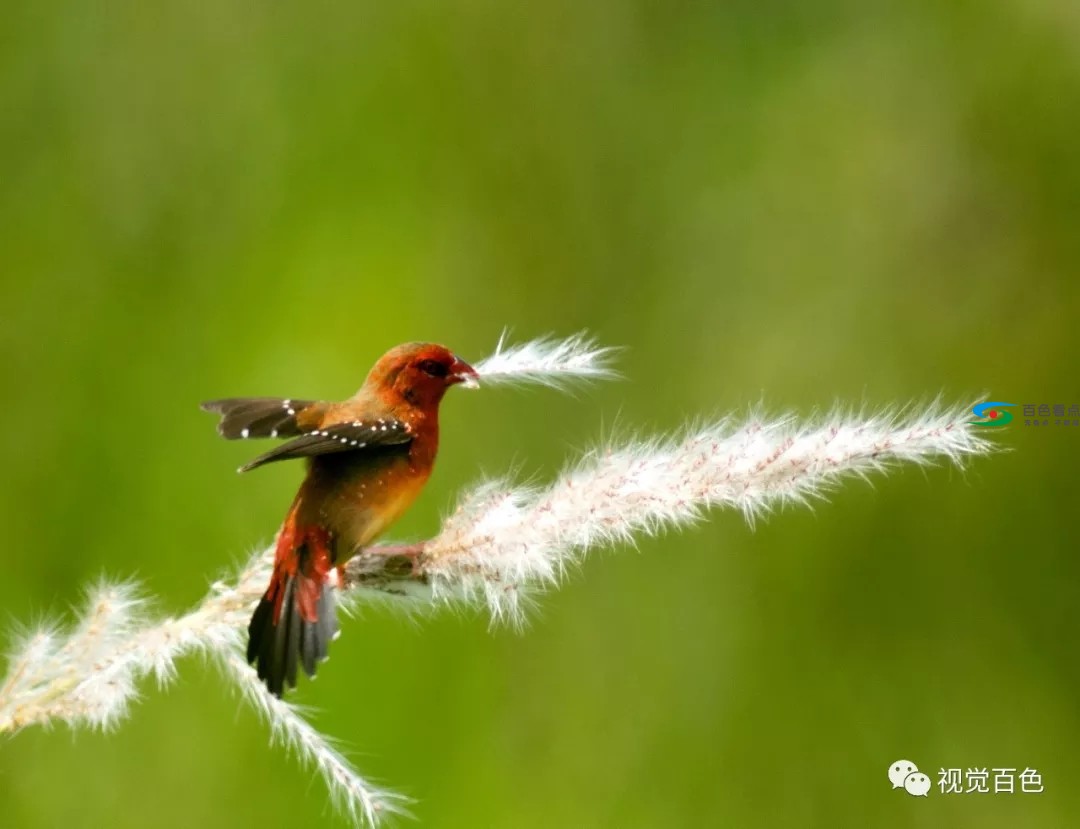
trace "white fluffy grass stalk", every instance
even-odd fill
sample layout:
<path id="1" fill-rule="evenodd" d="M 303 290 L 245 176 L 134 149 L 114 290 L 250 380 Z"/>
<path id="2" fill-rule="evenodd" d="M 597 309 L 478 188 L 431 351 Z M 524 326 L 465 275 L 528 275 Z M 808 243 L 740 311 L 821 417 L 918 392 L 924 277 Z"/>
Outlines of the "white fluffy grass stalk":
<path id="1" fill-rule="evenodd" d="M 326 782 L 333 802 L 355 825 L 372 826 L 391 814 L 408 815 L 406 805 L 411 801 L 407 797 L 375 787 L 360 777 L 334 744 L 302 717 L 302 709 L 270 694 L 251 667 L 234 650 L 220 655 L 224 671 L 240 686 L 245 697 L 270 727 L 275 742 L 295 751 L 306 762 L 316 767 Z"/>
<path id="2" fill-rule="evenodd" d="M 595 449 L 545 489 L 517 487 L 500 480 L 483 484 L 470 493 L 444 524 L 440 534 L 425 546 L 422 568 L 436 600 L 484 602 L 495 620 L 521 621 L 521 602 L 530 590 L 552 586 L 584 553 L 698 521 L 710 506 L 737 507 L 749 522 L 781 505 L 804 503 L 825 493 L 843 477 L 883 471 L 891 462 L 926 464 L 943 458 L 959 464 L 964 457 L 989 452 L 992 444 L 966 424 L 971 409 L 934 407 L 910 414 L 848 415 L 838 412 L 819 421 L 800 424 L 792 416 L 768 420 L 756 416 L 736 427 L 729 419 L 671 438 L 640 441 Z"/>
<path id="3" fill-rule="evenodd" d="M 347 586 L 351 595 L 382 596 L 402 607 L 437 607 L 451 601 L 483 605 L 495 619 L 521 620 L 523 599 L 533 590 L 550 587 L 588 551 L 693 522 L 712 506 L 737 506 L 749 520 L 785 503 L 800 503 L 824 493 L 842 477 L 880 471 L 892 462 L 928 463 L 941 458 L 955 461 L 991 450 L 990 444 L 967 425 L 967 410 L 932 407 L 926 411 L 870 417 L 838 414 L 802 426 L 790 417 L 768 420 L 755 418 L 735 427 L 729 419 L 676 437 L 607 446 L 590 453 L 545 489 L 515 486 L 503 481 L 484 483 L 465 496 L 438 536 L 427 543 L 415 569 L 403 565 L 399 551 L 373 549 L 349 561 Z M 402 812 L 407 801 L 361 779 L 332 744 L 301 717 L 298 708 L 270 696 L 238 654 L 251 609 L 268 583 L 272 549 L 255 555 L 233 584 L 217 582 L 200 606 L 177 618 L 153 619 L 145 601 L 131 585 L 102 585 L 92 590 L 87 605 L 69 634 L 50 626 L 24 637 L 10 658 L 8 676 L 0 687 L 0 733 L 54 723 L 105 728 L 116 725 L 137 697 L 139 681 L 151 673 L 164 683 L 174 674 L 176 659 L 195 650 L 214 654 L 279 739 L 319 769 L 336 801 L 357 825 L 375 825 L 385 815 Z M 559 386 L 572 379 L 610 376 L 610 352 L 580 335 L 565 341 L 546 340 L 507 349 L 501 342 L 494 356 L 476 365 L 483 384 L 519 381 Z"/>
<path id="4" fill-rule="evenodd" d="M 109 729 L 126 715 L 128 704 L 138 697 L 137 681 L 151 673 L 163 684 L 175 674 L 175 662 L 183 654 L 194 651 L 226 652 L 238 646 L 254 594 L 258 596 L 270 574 L 266 561 L 261 556 L 249 562 L 233 586 L 218 582 L 197 609 L 177 618 L 153 619 L 147 612 L 148 600 L 130 583 L 102 584 L 89 591 L 86 605 L 72 631 L 63 636 L 52 625 L 25 637 L 10 659 L 8 676 L 0 689 L 0 733 L 18 730 L 29 725 L 61 721 L 70 725 Z"/>

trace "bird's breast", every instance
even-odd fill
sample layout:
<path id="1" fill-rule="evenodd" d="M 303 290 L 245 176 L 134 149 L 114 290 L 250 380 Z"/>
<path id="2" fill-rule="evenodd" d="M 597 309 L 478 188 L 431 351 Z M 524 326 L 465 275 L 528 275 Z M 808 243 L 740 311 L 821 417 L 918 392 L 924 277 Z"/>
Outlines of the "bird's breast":
<path id="1" fill-rule="evenodd" d="M 327 470 L 313 466 L 312 473 L 314 480 L 309 503 L 318 513 L 313 520 L 333 533 L 337 563 L 342 563 L 354 554 L 359 548 L 370 544 L 395 522 L 413 503 L 430 476 L 431 465 L 417 462 L 412 453 L 402 452 L 375 459 L 350 467 Z"/>

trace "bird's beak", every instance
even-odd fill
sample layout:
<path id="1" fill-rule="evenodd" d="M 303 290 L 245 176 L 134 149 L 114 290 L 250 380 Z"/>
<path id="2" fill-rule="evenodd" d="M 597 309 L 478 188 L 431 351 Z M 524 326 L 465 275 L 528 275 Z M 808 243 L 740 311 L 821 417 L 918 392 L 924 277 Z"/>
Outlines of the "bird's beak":
<path id="1" fill-rule="evenodd" d="M 469 364 L 455 356 L 448 378 L 449 384 L 462 384 L 464 388 L 477 388 L 479 385 L 479 375 Z"/>

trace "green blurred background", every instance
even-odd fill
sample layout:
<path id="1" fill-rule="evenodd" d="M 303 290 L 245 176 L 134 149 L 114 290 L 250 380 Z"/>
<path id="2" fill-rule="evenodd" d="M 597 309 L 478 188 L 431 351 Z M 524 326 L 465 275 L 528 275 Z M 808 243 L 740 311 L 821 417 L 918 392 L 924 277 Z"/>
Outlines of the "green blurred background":
<path id="1" fill-rule="evenodd" d="M 1080 403 L 1075 368 L 1080 337 L 1080 11 L 1070 0 L 862 3 L 353 3 L 45 4 L 6 2 L 0 25 L 0 353 L 5 391 L 0 430 L 5 468 L 1 602 L 5 627 L 68 613 L 99 575 L 136 576 L 175 614 L 274 532 L 302 472 L 297 464 L 234 475 L 255 447 L 221 443 L 198 401 L 228 394 L 347 396 L 383 349 L 404 339 L 438 339 L 473 359 L 488 353 L 505 325 L 520 338 L 587 328 L 624 351 L 625 380 L 564 397 L 547 391 L 452 393 L 444 409 L 444 444 L 436 476 L 395 535 L 426 537 L 468 482 L 514 466 L 541 479 L 614 427 L 660 430 L 759 402 L 808 414 L 837 400 L 872 406 L 931 397 Z M 595 557 L 541 608 L 524 636 L 451 613 L 413 623 L 376 607 L 349 622 L 319 680 L 296 693 L 367 774 L 415 797 L 420 825 L 434 827 L 1066 827 L 1078 822 L 1077 505 L 1080 429 L 1025 427 L 1021 418 L 997 436 L 1011 451 L 956 469 L 908 470 L 843 487 L 826 505 L 782 512 L 752 531 L 730 511 L 692 530 Z M 191 657 L 166 692 L 153 688 L 114 735 L 32 729 L 0 743 L 0 824 L 13 827 L 343 826 L 313 775 L 284 754 L 214 669 Z M 886 767 L 904 757 L 936 778 L 939 767 L 1034 766 L 1044 777 L 1044 794 L 909 797 L 889 789 Z"/>

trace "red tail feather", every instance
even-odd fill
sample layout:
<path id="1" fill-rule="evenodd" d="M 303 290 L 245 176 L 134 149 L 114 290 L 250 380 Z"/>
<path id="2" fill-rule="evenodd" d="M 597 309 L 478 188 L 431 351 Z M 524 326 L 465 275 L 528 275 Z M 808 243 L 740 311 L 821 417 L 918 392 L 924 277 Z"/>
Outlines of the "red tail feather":
<path id="1" fill-rule="evenodd" d="M 286 686 L 295 688 L 298 664 L 302 664 L 309 677 L 314 675 L 317 661 L 326 658 L 329 642 L 337 630 L 332 589 L 328 584 L 333 565 L 329 532 L 318 526 L 300 527 L 297 520 L 299 501 L 290 511 L 278 536 L 274 569 L 270 584 L 249 625 L 248 662 L 257 662 L 258 675 L 275 695 L 280 696 Z"/>

